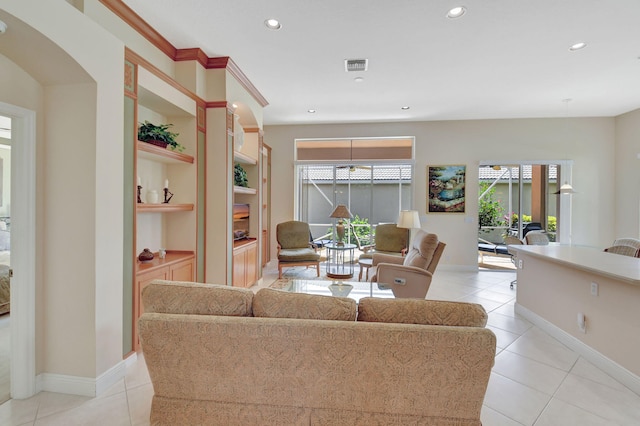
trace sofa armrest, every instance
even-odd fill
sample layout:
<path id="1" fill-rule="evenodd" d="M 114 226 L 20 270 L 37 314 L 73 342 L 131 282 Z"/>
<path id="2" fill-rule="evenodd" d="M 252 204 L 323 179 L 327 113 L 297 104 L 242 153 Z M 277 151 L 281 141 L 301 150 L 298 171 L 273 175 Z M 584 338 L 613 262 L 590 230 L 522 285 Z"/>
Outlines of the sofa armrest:
<path id="1" fill-rule="evenodd" d="M 416 267 L 399 265 L 384 263 L 377 264 L 376 278 L 376 282 L 392 289 L 395 297 L 406 298 L 415 298 L 424 299 L 430 286 L 432 279 L 432 273 L 424 269 Z"/>
<path id="2" fill-rule="evenodd" d="M 387 254 L 381 253 L 375 253 L 374 251 L 372 259 L 372 266 L 376 266 L 381 263 L 386 263 L 391 264 L 402 265 L 404 261 L 404 257 Z"/>

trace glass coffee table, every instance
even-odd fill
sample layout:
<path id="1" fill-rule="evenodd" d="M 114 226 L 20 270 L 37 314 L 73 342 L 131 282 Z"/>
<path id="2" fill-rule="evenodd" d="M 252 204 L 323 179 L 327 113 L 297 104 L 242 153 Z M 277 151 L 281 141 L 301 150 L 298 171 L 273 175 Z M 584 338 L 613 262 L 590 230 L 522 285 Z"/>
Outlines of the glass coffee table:
<path id="1" fill-rule="evenodd" d="M 366 297 L 395 298 L 391 290 L 380 290 L 376 283 L 329 280 L 315 280 L 293 279 L 283 285 L 282 290 L 299 293 L 312 294 L 341 297 L 348 297 L 358 302 L 361 298 Z"/>

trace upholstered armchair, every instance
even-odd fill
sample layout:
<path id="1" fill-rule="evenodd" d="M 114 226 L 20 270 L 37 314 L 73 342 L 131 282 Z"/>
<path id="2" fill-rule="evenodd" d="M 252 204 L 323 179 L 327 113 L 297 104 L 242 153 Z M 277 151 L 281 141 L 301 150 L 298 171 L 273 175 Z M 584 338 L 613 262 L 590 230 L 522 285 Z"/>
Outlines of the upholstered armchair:
<path id="1" fill-rule="evenodd" d="M 320 254 L 317 253 L 317 247 L 309 241 L 310 235 L 309 225 L 307 223 L 298 221 L 288 221 L 277 225 L 276 230 L 278 266 L 279 278 L 282 278 L 282 268 L 286 267 L 301 266 L 312 266 L 316 268 L 318 278 L 320 275 L 320 268 L 319 264 Z"/>
<path id="2" fill-rule="evenodd" d="M 424 299 L 430 286 L 432 278 L 446 244 L 438 241 L 438 236 L 421 230 L 417 230 L 413 238 L 408 252 L 405 257 L 401 257 L 377 253 L 373 253 L 373 266 L 374 270 L 371 281 L 378 283 L 379 287 L 391 289 L 397 298 L 417 298 Z"/>
<path id="3" fill-rule="evenodd" d="M 379 224 L 375 229 L 374 244 L 366 246 L 361 246 L 356 236 L 359 249 L 364 252 L 360 256 L 361 259 L 368 258 L 372 258 L 374 253 L 378 253 L 399 256 L 405 256 L 409 239 L 409 229 L 403 228 L 399 228 L 395 223 L 390 224 Z"/>

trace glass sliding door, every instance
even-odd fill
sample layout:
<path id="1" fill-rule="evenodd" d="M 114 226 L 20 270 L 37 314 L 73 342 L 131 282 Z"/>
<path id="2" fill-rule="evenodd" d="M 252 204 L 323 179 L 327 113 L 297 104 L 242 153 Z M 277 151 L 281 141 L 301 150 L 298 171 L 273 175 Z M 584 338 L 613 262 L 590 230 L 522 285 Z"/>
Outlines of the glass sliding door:
<path id="1" fill-rule="evenodd" d="M 353 216 L 350 222 L 352 226 L 347 233 L 347 242 L 357 243 L 353 234 L 355 229 L 362 245 L 370 243 L 376 225 L 380 223 L 396 223 L 399 210 L 412 208 L 412 176 L 413 168 L 411 164 L 396 164 L 371 163 L 355 165 L 331 164 L 298 164 L 297 169 L 298 220 L 308 222 L 314 239 L 333 239 L 333 220 L 329 217 L 336 205 L 343 204 L 348 207 Z"/>
<path id="2" fill-rule="evenodd" d="M 505 235 L 515 236 L 522 240 L 530 230 L 543 231 L 551 242 L 570 243 L 570 194 L 560 193 L 560 183 L 569 180 L 572 162 L 562 161 L 492 165 L 479 165 L 479 242 L 490 242 L 494 244 L 503 244 Z M 484 263 L 487 257 L 482 256 Z"/>

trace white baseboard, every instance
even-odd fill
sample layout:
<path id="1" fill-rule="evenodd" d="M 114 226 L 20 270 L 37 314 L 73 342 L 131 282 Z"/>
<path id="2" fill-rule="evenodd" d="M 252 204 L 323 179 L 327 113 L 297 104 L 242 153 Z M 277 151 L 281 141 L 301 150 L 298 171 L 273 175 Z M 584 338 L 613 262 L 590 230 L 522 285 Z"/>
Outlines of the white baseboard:
<path id="1" fill-rule="evenodd" d="M 123 360 L 97 378 L 91 378 L 45 373 L 41 374 L 36 377 L 36 388 L 37 392 L 44 391 L 92 397 L 99 396 L 125 376 L 126 370 L 126 365 L 124 360 Z"/>
<path id="2" fill-rule="evenodd" d="M 516 303 L 515 306 L 515 312 L 522 316 L 547 333 L 571 349 L 627 387 L 640 396 L 640 377 L 639 377 L 620 365 L 560 328 L 526 308 Z"/>

